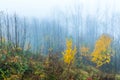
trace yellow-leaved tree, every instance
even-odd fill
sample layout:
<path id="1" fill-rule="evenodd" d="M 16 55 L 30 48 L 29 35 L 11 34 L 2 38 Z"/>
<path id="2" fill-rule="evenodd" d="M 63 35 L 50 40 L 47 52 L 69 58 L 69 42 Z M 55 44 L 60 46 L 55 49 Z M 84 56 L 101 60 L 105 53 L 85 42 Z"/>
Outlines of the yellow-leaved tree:
<path id="1" fill-rule="evenodd" d="M 72 39 L 67 39 L 66 42 L 66 49 L 63 53 L 62 51 L 64 62 L 68 64 L 69 64 L 73 63 L 75 58 L 75 54 L 77 53 L 77 49 L 75 45 L 73 49 L 72 45 L 73 47 L 72 43 Z"/>
<path id="2" fill-rule="evenodd" d="M 72 39 L 67 39 L 66 42 L 66 49 L 64 51 L 63 53 L 62 51 L 63 57 L 64 62 L 67 64 L 67 70 L 65 71 L 66 73 L 66 80 L 69 80 L 70 75 L 69 71 L 70 73 L 71 66 L 73 63 L 75 59 L 75 56 L 77 52 L 77 49 L 75 45 L 73 49 L 73 46 Z"/>
<path id="3" fill-rule="evenodd" d="M 95 63 L 97 67 L 103 66 L 102 65 L 110 62 L 111 57 L 110 52 L 111 54 L 111 47 L 110 49 L 111 41 L 112 41 L 110 37 L 108 35 L 104 35 L 104 33 L 96 42 L 94 50 L 91 55 L 92 56 L 92 60 L 91 58 L 92 62 L 94 62 Z"/>

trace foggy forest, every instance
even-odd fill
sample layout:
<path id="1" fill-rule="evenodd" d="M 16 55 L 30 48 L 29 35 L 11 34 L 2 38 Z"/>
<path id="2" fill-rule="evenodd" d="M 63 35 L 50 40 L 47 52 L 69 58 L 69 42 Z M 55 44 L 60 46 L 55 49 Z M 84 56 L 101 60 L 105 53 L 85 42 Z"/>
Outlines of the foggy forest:
<path id="1" fill-rule="evenodd" d="M 97 6 L 96 5 L 97 8 L 93 15 L 90 14 L 84 15 L 84 10 L 83 5 L 76 2 L 75 5 L 71 5 L 71 7 L 67 8 L 66 12 L 63 11 L 59 9 L 54 9 L 56 10 L 51 11 L 52 17 L 38 18 L 40 17 L 31 17 L 20 15 L 21 14 L 16 12 L 10 13 L 8 11 L 0 9 L 0 80 L 120 80 L 120 51 L 119 53 L 120 47 L 120 13 L 118 12 L 110 12 L 109 10 L 109 6 L 105 7 L 105 9 L 101 14 L 101 10 L 102 9 Z M 74 1 L 78 1 L 80 0 L 76 0 Z"/>

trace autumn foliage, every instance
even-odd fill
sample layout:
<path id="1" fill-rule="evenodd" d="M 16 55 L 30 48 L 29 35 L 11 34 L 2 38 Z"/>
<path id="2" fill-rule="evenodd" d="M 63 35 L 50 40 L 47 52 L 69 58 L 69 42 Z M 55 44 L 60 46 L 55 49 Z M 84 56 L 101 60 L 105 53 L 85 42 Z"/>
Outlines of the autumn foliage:
<path id="1" fill-rule="evenodd" d="M 35 54 L 30 52 L 29 50 L 31 47 L 31 45 L 30 44 L 26 46 L 26 49 L 24 50 L 19 46 L 13 46 L 10 48 L 9 49 L 7 43 L 4 39 L 3 41 L 4 45 L 2 45 L 0 52 L 0 80 L 77 80 L 104 80 L 104 76 L 103 75 L 103 79 L 99 73 L 101 73 L 101 71 L 99 69 L 95 68 L 91 65 L 89 65 L 86 63 L 91 62 L 91 61 L 96 64 L 97 67 L 103 66 L 102 65 L 110 62 L 111 60 L 111 48 L 110 46 L 112 41 L 110 37 L 107 35 L 103 35 L 96 41 L 95 46 L 95 47 L 92 53 L 89 51 L 91 51 L 91 47 L 85 46 L 81 46 L 80 49 L 80 56 L 77 56 L 77 49 L 75 45 L 73 45 L 73 43 L 72 39 L 67 39 L 66 42 L 66 47 L 64 51 L 62 52 L 63 56 L 61 58 L 61 53 L 52 54 L 53 48 L 49 48 L 49 54 L 47 55 Z M 80 57 L 82 57 L 81 61 L 79 62 L 76 61 L 81 58 L 77 58 Z M 77 64 L 81 65 L 83 65 L 79 67 L 75 65 L 79 65 Z M 85 66 L 86 64 L 88 65 L 86 66 Z M 106 75 L 105 78 L 106 80 Z"/>
<path id="2" fill-rule="evenodd" d="M 77 53 L 77 49 L 75 45 L 73 49 L 72 46 L 72 40 L 70 39 L 69 41 L 67 38 L 66 45 L 66 49 L 63 53 L 62 51 L 63 55 L 63 58 L 65 63 L 69 64 L 73 63 L 73 62 L 75 58 L 75 54 Z"/>
<path id="3" fill-rule="evenodd" d="M 96 42 L 94 50 L 91 55 L 92 56 L 92 60 L 91 58 L 92 62 L 96 63 L 97 67 L 103 66 L 102 65 L 110 62 L 110 58 L 111 58 L 110 54 L 111 52 L 110 45 L 112 40 L 111 39 L 108 35 L 102 35 Z"/>
<path id="4" fill-rule="evenodd" d="M 80 48 L 81 56 L 89 56 L 88 51 L 89 53 L 89 48 L 84 46 Z"/>

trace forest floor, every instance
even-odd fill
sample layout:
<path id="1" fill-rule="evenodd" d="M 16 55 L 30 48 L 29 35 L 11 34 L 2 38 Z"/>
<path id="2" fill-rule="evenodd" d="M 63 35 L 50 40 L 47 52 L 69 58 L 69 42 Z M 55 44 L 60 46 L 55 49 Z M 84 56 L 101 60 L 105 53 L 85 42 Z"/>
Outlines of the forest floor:
<path id="1" fill-rule="evenodd" d="M 8 52 L 4 51 L 6 50 L 1 50 L 0 53 L 0 80 L 120 80 L 120 76 L 119 74 L 113 75 L 115 74 L 111 74 L 105 73 L 96 68 L 91 66 L 87 66 L 83 64 L 80 64 L 80 67 L 77 67 L 75 64 L 70 66 L 70 67 L 65 64 L 64 63 L 61 59 L 58 54 L 50 54 L 47 56 L 43 56 L 39 54 L 32 54 L 29 52 L 25 52 L 25 54 L 24 55 L 23 51 L 18 48 L 17 50 L 12 50 Z"/>

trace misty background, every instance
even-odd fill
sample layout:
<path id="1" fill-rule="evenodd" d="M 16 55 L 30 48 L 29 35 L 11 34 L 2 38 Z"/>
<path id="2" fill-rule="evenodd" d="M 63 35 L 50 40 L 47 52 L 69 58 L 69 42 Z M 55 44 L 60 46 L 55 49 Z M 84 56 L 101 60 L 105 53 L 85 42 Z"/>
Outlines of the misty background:
<path id="1" fill-rule="evenodd" d="M 0 0 L 0 34 L 1 40 L 4 36 L 7 41 L 9 41 L 16 45 L 14 46 L 19 46 L 25 49 L 29 46 L 31 46 L 30 51 L 35 52 L 39 54 L 48 54 L 49 50 L 52 50 L 53 53 L 57 53 L 63 51 L 65 48 L 65 42 L 67 38 L 72 38 L 74 43 L 77 47 L 77 49 L 78 49 L 83 46 L 88 46 L 92 53 L 94 46 L 95 42 L 102 34 L 106 34 L 111 36 L 112 40 L 112 48 L 115 50 L 116 54 L 115 58 L 113 59 L 113 63 L 116 59 L 117 66 L 115 67 L 118 71 L 120 70 L 119 65 L 120 67 L 119 59 L 120 61 L 120 51 L 119 53 L 120 47 L 120 5 L 119 7 L 120 1 L 118 0 L 61 0 L 38 0 Z M 111 66 L 112 68 L 115 65 L 109 64 L 113 66 Z"/>

